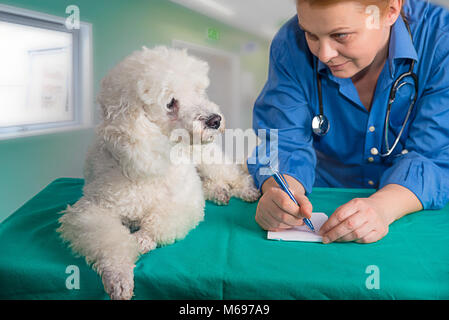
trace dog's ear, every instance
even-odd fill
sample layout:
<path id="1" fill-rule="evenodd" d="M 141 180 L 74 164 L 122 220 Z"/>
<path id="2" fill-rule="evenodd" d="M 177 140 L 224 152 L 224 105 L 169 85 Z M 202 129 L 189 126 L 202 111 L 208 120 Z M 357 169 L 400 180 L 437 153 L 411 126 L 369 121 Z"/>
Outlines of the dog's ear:
<path id="1" fill-rule="evenodd" d="M 101 113 L 103 120 L 109 122 L 114 120 L 120 115 L 125 116 L 129 111 L 129 103 L 128 98 L 122 95 L 122 93 L 113 86 L 107 86 L 105 79 L 103 79 L 101 88 L 99 93 L 97 97 L 97 101 L 101 109 Z"/>
<path id="2" fill-rule="evenodd" d="M 126 83 L 120 87 L 117 83 L 117 77 L 118 73 L 114 72 L 109 74 L 102 79 L 100 91 L 97 97 L 97 101 L 100 106 L 103 120 L 108 121 L 113 121 L 119 116 L 123 118 L 132 117 L 138 108 L 138 105 L 136 97 L 136 92 L 131 89 L 131 83 Z"/>
<path id="3" fill-rule="evenodd" d="M 128 105 L 123 102 L 120 104 L 114 105 L 116 104 L 110 105 L 100 104 L 101 109 L 103 118 L 103 120 L 109 122 L 109 121 L 113 121 L 118 115 L 124 115 L 126 112 L 127 106 Z"/>
<path id="4" fill-rule="evenodd" d="M 140 99 L 148 105 L 155 103 L 154 98 L 154 94 L 150 85 L 147 80 L 146 81 L 142 79 L 137 81 L 137 94 Z"/>

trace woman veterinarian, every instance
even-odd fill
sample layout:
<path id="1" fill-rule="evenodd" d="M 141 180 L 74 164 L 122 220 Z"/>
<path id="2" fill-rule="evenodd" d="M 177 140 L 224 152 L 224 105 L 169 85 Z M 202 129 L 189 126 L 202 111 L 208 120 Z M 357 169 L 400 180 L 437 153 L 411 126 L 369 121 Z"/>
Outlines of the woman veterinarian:
<path id="1" fill-rule="evenodd" d="M 267 130 L 266 149 L 270 142 L 270 129 L 277 129 L 278 170 L 284 175 L 300 206 L 296 206 L 269 175 L 262 174 L 260 169 L 267 166 L 260 159 L 247 166 L 263 194 L 257 207 L 256 221 L 264 230 L 280 230 L 303 224 L 302 218 L 311 218 L 312 206 L 307 197 L 313 187 L 376 188 L 377 192 L 366 198 L 358 198 L 341 205 L 321 228 L 324 243 L 353 241 L 361 243 L 376 242 L 387 234 L 390 224 L 405 215 L 424 209 L 440 209 L 446 204 L 449 196 L 449 11 L 423 0 L 359 0 L 355 1 L 297 0 L 297 15 L 285 24 L 276 35 L 271 44 L 268 80 L 255 104 L 253 112 L 253 128 Z M 261 154 L 261 145 L 255 149 Z"/>

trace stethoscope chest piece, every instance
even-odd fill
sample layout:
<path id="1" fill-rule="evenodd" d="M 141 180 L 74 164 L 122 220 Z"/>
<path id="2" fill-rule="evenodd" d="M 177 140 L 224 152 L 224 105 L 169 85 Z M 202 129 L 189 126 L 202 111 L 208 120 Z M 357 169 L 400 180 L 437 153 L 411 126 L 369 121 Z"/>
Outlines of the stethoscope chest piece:
<path id="1" fill-rule="evenodd" d="M 398 76 L 396 80 L 391 87 L 390 92 L 385 119 L 384 137 L 385 139 L 386 153 L 379 153 L 379 156 L 384 157 L 390 156 L 399 142 L 405 127 L 410 116 L 418 94 L 418 77 L 413 71 L 415 61 L 412 59 L 408 72 L 405 72 Z M 409 77 L 413 78 L 415 93 L 411 98 L 411 102 L 409 107 L 401 129 L 397 135 L 392 147 L 390 149 L 388 136 L 389 130 L 389 122 L 391 106 L 395 99 L 395 95 L 398 90 L 409 82 L 404 82 L 404 78 Z M 330 126 L 328 119 L 324 114 L 323 107 L 322 91 L 320 75 L 318 71 L 318 59 L 316 59 L 316 76 L 319 107 L 319 114 L 314 116 L 312 120 L 312 130 L 315 135 L 322 137 L 328 133 Z M 406 20 L 404 21 L 412 41 L 413 40 L 410 28 Z M 405 148 L 401 154 L 405 154 L 408 152 Z"/>
<path id="2" fill-rule="evenodd" d="M 324 114 L 321 114 L 314 116 L 312 120 L 312 127 L 313 133 L 317 135 L 318 136 L 322 136 L 326 135 L 329 130 L 330 126 L 330 124 L 327 118 Z"/>

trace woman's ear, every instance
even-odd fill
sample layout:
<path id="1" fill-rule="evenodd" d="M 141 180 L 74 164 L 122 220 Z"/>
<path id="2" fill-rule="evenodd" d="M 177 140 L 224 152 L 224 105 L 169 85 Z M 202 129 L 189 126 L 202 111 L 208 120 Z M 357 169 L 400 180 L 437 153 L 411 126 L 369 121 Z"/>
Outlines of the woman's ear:
<path id="1" fill-rule="evenodd" d="M 385 18 L 385 22 L 388 26 L 392 26 L 396 21 L 400 15 L 403 4 L 403 0 L 390 0 L 384 16 Z"/>

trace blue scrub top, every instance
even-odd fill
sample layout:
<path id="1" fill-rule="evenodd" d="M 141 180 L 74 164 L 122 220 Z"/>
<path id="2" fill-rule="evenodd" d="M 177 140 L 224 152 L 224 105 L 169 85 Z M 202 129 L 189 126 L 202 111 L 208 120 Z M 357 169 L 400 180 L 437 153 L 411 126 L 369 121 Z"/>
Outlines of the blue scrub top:
<path id="1" fill-rule="evenodd" d="M 449 11 L 442 7 L 419 0 L 407 0 L 403 9 L 411 30 L 413 42 L 400 16 L 392 27 L 389 45 L 389 56 L 378 79 L 370 113 L 361 102 L 356 89 L 350 78 L 338 78 L 310 52 L 303 31 L 299 28 L 297 16 L 288 21 L 277 33 L 271 44 L 268 79 L 254 106 L 253 113 L 253 129 L 262 141 L 247 161 L 249 171 L 259 189 L 269 175 L 260 169 L 267 166 L 267 157 L 275 154 L 273 150 L 277 143 L 277 164 L 280 171 L 297 179 L 304 187 L 308 195 L 313 187 L 381 188 L 388 184 L 399 184 L 411 190 L 421 202 L 424 209 L 438 209 L 443 207 L 449 199 Z M 386 158 L 379 157 L 379 153 L 385 153 L 384 126 L 389 91 L 396 78 L 409 69 L 411 59 L 416 60 L 414 70 L 420 80 L 416 104 L 403 134 L 392 155 Z M 411 90 L 401 90 L 391 108 L 389 142 L 391 147 L 401 127 L 409 107 Z M 316 74 L 317 67 L 321 76 L 324 114 L 329 118 L 330 130 L 323 138 L 312 134 L 311 122 L 314 115 L 319 115 L 319 107 Z"/>

